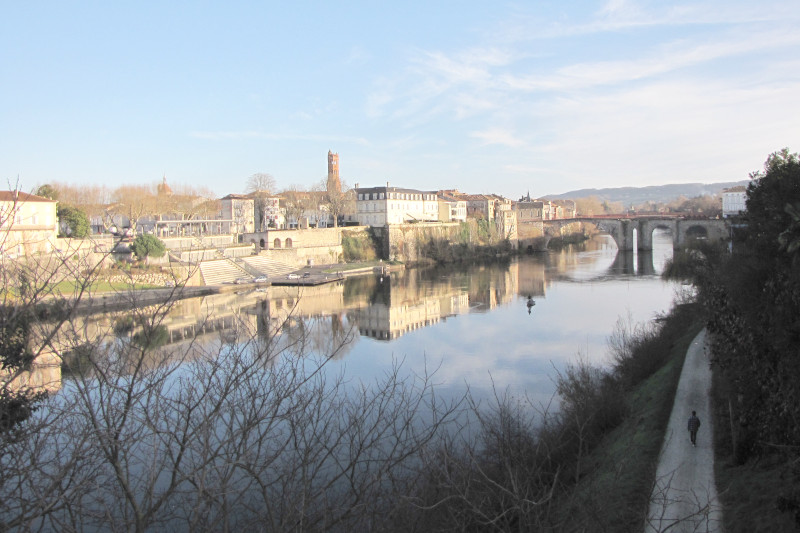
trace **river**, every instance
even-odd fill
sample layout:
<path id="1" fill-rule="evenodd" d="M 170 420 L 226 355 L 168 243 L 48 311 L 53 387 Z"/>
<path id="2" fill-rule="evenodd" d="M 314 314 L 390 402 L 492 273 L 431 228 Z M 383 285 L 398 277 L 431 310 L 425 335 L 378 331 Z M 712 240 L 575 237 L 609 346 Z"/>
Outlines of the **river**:
<path id="1" fill-rule="evenodd" d="M 483 397 L 496 390 L 526 395 L 545 403 L 553 397 L 556 374 L 580 358 L 600 367 L 609 364 L 607 340 L 620 320 L 635 324 L 649 321 L 668 310 L 680 285 L 662 280 L 660 274 L 673 249 L 670 234 L 657 232 L 654 236 L 654 251 L 645 253 L 619 252 L 609 237 L 600 236 L 570 249 L 520 257 L 490 265 L 419 268 L 396 271 L 385 277 L 370 275 L 353 277 L 317 287 L 271 287 L 267 290 L 230 293 L 180 300 L 162 323 L 162 342 L 178 353 L 183 345 L 209 345 L 234 338 L 236 332 L 276 338 L 302 346 L 302 355 L 335 355 L 327 366 L 351 380 L 374 381 L 399 364 L 403 374 L 433 372 L 438 391 L 456 396 L 468 385 L 473 394 Z M 86 317 L 86 323 L 78 327 L 88 335 L 119 335 L 117 327 L 125 313 L 108 313 Z M 41 371 L 48 374 L 31 382 L 49 383 L 50 390 L 62 388 L 60 371 L 52 365 Z"/>
<path id="2" fill-rule="evenodd" d="M 366 490 L 377 479 L 405 480 L 403 472 L 415 472 L 433 442 L 448 435 L 472 439 L 471 410 L 442 410 L 439 400 L 460 399 L 468 387 L 472 399 L 482 402 L 494 393 L 525 396 L 534 408 L 554 405 L 555 375 L 581 356 L 597 366 L 608 365 L 606 341 L 620 318 L 646 323 L 670 308 L 677 287 L 658 276 L 672 249 L 669 235 L 657 234 L 653 253 L 620 253 L 609 238 L 599 238 L 570 249 L 481 266 L 410 269 L 384 276 L 358 276 L 315 287 L 274 287 L 181 300 L 150 331 L 146 345 L 163 348 L 142 353 L 142 324 L 157 308 L 140 308 L 136 320 L 127 311 L 79 317 L 65 335 L 81 345 L 91 339 L 90 365 L 81 366 L 80 348 L 67 355 L 72 375 L 57 362 L 35 380 L 54 391 L 23 427 L 30 437 L 6 440 L 4 500 L 9 517 L 23 508 L 36 528 L 77 523 L 82 530 L 133 529 L 133 522 L 180 531 L 217 516 L 235 529 L 238 523 L 276 521 L 269 529 L 282 530 L 318 514 L 377 505 L 402 500 Z M 404 377 L 433 373 L 434 391 Z M 396 371 L 399 379 L 388 379 L 385 386 L 359 388 Z M 314 355 L 332 358 L 318 373 Z M 337 376 L 349 382 L 347 387 L 337 387 Z M 363 496 L 378 498 L 364 505 Z"/>
<path id="3" fill-rule="evenodd" d="M 619 321 L 646 322 L 669 310 L 679 285 L 660 279 L 665 261 L 672 257 L 672 241 L 669 233 L 655 233 L 653 253 L 619 253 L 610 238 L 602 236 L 576 247 L 561 251 L 521 257 L 506 264 L 459 269 L 451 267 L 396 273 L 376 284 L 386 286 L 381 290 L 374 289 L 370 307 L 347 312 L 348 322 L 357 326 L 361 332 L 339 362 L 346 367 L 346 374 L 366 381 L 386 370 L 394 359 L 402 361 L 404 367 L 415 372 L 437 368 L 435 378 L 439 388 L 457 393 L 468 384 L 473 394 L 484 398 L 494 390 L 526 395 L 538 403 L 550 402 L 555 390 L 554 375 L 581 357 L 598 367 L 609 364 L 607 341 Z"/>
<path id="4" fill-rule="evenodd" d="M 314 353 L 324 356 L 337 350 L 328 368 L 343 374 L 347 380 L 374 381 L 399 363 L 403 373 L 433 372 L 438 391 L 456 396 L 468 385 L 473 394 L 483 397 L 495 390 L 524 394 L 540 402 L 548 402 L 555 393 L 554 376 L 580 357 L 598 366 L 608 365 L 607 341 L 618 321 L 648 322 L 669 309 L 679 285 L 661 280 L 660 274 L 672 251 L 671 235 L 656 232 L 653 253 L 619 252 L 609 237 L 601 236 L 561 251 L 522 256 L 509 261 L 484 266 L 419 268 L 393 272 L 385 277 L 371 275 L 354 277 L 317 287 L 272 287 L 265 291 L 247 291 L 180 300 L 164 322 L 166 343 L 174 348 L 190 343 L 208 344 L 231 336 L 241 322 L 260 335 L 295 340 L 302 337 L 303 355 Z M 110 330 L 118 317 L 103 314 L 89 330 Z"/>

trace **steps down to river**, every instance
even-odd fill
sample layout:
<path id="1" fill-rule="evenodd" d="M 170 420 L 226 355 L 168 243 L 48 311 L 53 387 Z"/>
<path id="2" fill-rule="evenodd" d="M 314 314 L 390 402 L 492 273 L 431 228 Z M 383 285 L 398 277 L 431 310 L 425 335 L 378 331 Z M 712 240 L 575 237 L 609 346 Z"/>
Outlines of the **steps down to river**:
<path id="1" fill-rule="evenodd" d="M 242 261 L 246 263 L 251 270 L 267 276 L 268 278 L 282 276 L 297 270 L 296 266 L 291 265 L 284 263 L 262 256 L 252 256 L 242 258 Z"/>
<path id="2" fill-rule="evenodd" d="M 217 260 L 203 261 L 200 264 L 200 269 L 205 285 L 216 285 L 234 282 L 237 278 L 248 277 L 252 277 L 245 270 L 237 266 L 234 262 L 227 259 L 221 259 Z"/>

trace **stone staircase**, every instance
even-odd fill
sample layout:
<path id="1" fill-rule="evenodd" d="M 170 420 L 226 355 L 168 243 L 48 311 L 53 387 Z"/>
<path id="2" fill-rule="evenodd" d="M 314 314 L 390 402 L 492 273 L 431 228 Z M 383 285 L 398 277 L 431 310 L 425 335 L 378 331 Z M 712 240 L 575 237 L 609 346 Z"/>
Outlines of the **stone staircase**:
<path id="1" fill-rule="evenodd" d="M 248 277 L 252 277 L 247 271 L 236 265 L 233 261 L 226 259 L 216 259 L 218 260 L 202 261 L 200 264 L 200 269 L 205 285 L 216 285 L 234 282 L 237 278 Z"/>
<path id="2" fill-rule="evenodd" d="M 299 269 L 297 267 L 268 258 L 264 256 L 249 256 L 241 259 L 252 272 L 256 272 L 262 275 L 266 275 L 268 278 L 282 276 Z"/>

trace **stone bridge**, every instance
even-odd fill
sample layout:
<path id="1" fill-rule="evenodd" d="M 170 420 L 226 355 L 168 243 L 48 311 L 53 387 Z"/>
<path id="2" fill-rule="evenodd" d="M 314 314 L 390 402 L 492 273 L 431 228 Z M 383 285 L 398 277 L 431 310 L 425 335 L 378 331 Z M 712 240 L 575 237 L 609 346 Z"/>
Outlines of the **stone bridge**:
<path id="1" fill-rule="evenodd" d="M 675 216 L 643 216 L 635 217 L 619 216 L 617 217 L 585 217 L 544 221 L 543 224 L 545 236 L 554 236 L 560 233 L 561 227 L 580 221 L 594 224 L 599 230 L 608 234 L 612 237 L 620 250 L 633 250 L 635 244 L 637 250 L 652 250 L 652 237 L 654 229 L 665 229 L 670 231 L 673 237 L 673 248 L 683 248 L 690 241 L 696 239 L 704 239 L 710 242 L 728 241 L 730 234 L 730 229 L 724 219 L 694 219 Z"/>

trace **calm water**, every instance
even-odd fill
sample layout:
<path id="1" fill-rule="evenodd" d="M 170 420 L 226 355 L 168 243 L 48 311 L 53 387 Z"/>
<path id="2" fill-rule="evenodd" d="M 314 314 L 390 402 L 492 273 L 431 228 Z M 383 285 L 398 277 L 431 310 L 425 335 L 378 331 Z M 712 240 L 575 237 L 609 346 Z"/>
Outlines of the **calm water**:
<path id="1" fill-rule="evenodd" d="M 659 276 L 665 260 L 673 254 L 670 234 L 655 234 L 653 254 L 619 253 L 610 238 L 597 238 L 576 249 L 524 257 L 492 266 L 410 269 L 385 276 L 361 276 L 318 287 L 272 287 L 267 291 L 216 295 L 179 301 L 165 322 L 170 347 L 177 348 L 190 342 L 212 343 L 231 338 L 236 330 L 258 331 L 260 335 L 275 334 L 282 340 L 307 339 L 303 353 L 329 354 L 335 345 L 344 344 L 328 366 L 351 380 L 373 381 L 401 362 L 401 373 L 434 372 L 439 393 L 460 395 L 467 384 L 477 397 L 489 396 L 492 389 L 526 394 L 536 401 L 546 402 L 554 395 L 554 375 L 581 356 L 598 365 L 608 364 L 606 343 L 620 318 L 644 323 L 669 309 L 677 289 L 675 284 L 663 282 Z M 119 317 L 106 315 L 90 318 L 86 331 L 108 331 Z"/>
<path id="2" fill-rule="evenodd" d="M 179 531 L 186 528 L 183 513 L 206 508 L 192 498 L 231 498 L 235 515 L 246 500 L 249 513 L 265 478 L 268 492 L 283 495 L 301 485 L 321 502 L 328 498 L 329 477 L 362 443 L 367 448 L 359 463 L 380 465 L 385 453 L 405 454 L 405 443 L 396 448 L 391 435 L 359 441 L 363 415 L 384 423 L 383 414 L 342 400 L 351 389 L 326 388 L 323 402 L 297 403 L 310 391 L 301 386 L 299 395 L 282 396 L 282 386 L 288 382 L 291 391 L 299 384 L 277 364 L 278 374 L 262 372 L 264 358 L 241 374 L 236 364 L 248 361 L 247 354 L 225 350 L 246 338 L 243 349 L 268 338 L 271 346 L 290 347 L 285 357 L 331 354 L 332 347 L 341 347 L 324 371 L 342 375 L 353 384 L 378 380 L 401 362 L 400 377 L 435 370 L 436 399 L 461 398 L 468 385 L 474 400 L 487 400 L 494 390 L 528 396 L 535 406 L 553 401 L 556 374 L 580 355 L 601 366 L 607 362 L 606 341 L 620 316 L 647 322 L 670 307 L 676 288 L 657 277 L 665 258 L 672 254 L 669 236 L 659 236 L 654 254 L 619 254 L 611 241 L 603 238 L 576 250 L 517 258 L 504 264 L 480 267 L 411 269 L 386 276 L 360 276 L 317 287 L 271 287 L 264 292 L 229 293 L 178 301 L 153 336 L 166 348 L 159 353 L 128 359 L 128 338 L 136 342 L 139 326 L 123 312 L 77 318 L 77 331 L 109 347 L 110 380 L 97 379 L 70 380 L 57 360 L 30 380 L 60 388 L 30 419 L 38 430 L 30 443 L 20 440 L 21 454 L 6 453 L 5 473 L 20 484 L 14 495 L 27 503 L 34 501 L 59 469 L 76 476 L 64 495 L 74 508 L 54 510 L 56 520 L 86 520 L 90 531 L 93 512 L 98 518 L 98 531 L 107 529 L 102 520 L 123 519 L 127 504 L 118 475 L 145 505 L 153 494 L 168 494 L 167 504 L 155 511 L 159 525 Z M 400 406 L 399 418 L 387 417 L 388 429 L 397 426 L 409 407 L 394 396 L 387 404 Z M 42 470 L 7 468 L 29 453 Z M 429 414 L 423 408 L 411 424 L 423 432 Z M 120 454 L 108 454 L 111 442 L 122 442 Z M 472 426 L 458 426 L 456 430 L 468 439 Z M 470 413 L 454 413 L 455 420 L 468 422 Z M 417 460 L 413 454 L 396 471 Z M 395 434 L 403 443 L 412 432 Z M 208 356 L 193 365 L 194 354 Z M 170 487 L 174 479 L 180 480 L 175 493 Z M 198 344 L 210 349 L 193 351 Z"/>
<path id="3" fill-rule="evenodd" d="M 549 401 L 555 389 L 553 377 L 569 363 L 583 357 L 598 365 L 608 364 L 607 341 L 619 319 L 630 317 L 637 323 L 651 320 L 670 308 L 678 286 L 659 279 L 664 263 L 673 254 L 670 234 L 657 234 L 652 254 L 619 254 L 611 239 L 601 238 L 589 243 L 579 251 L 567 251 L 523 257 L 508 264 L 462 270 L 434 269 L 392 274 L 390 279 L 376 282 L 384 287 L 368 308 L 347 312 L 347 320 L 360 328 L 360 335 L 340 360 L 348 375 L 368 379 L 383 372 L 394 360 L 402 360 L 405 368 L 418 372 L 437 367 L 436 379 L 440 390 L 462 391 L 466 383 L 480 397 L 490 394 L 492 388 L 526 394 L 539 403 Z M 534 303 L 529 312 L 529 296 Z"/>

